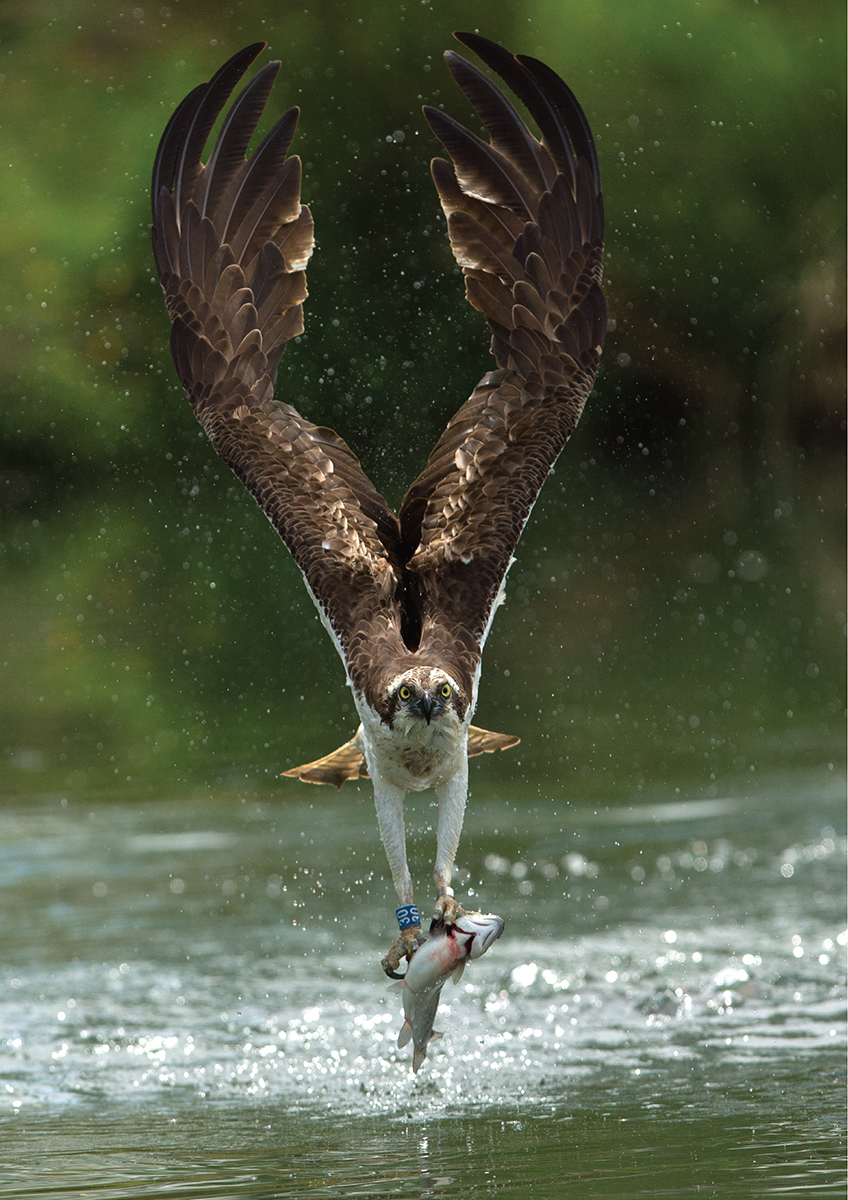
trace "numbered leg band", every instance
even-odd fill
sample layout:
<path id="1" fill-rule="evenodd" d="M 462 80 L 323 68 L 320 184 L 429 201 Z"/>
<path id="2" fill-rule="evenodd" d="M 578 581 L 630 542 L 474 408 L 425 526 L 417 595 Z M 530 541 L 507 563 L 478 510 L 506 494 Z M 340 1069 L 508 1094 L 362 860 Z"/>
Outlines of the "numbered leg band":
<path id="1" fill-rule="evenodd" d="M 413 904 L 409 904 L 397 908 L 396 913 L 399 929 L 402 931 L 408 927 L 420 925 L 420 915 L 417 906 Z"/>
<path id="2" fill-rule="evenodd" d="M 438 889 L 438 896 L 440 897 L 445 896 L 453 898 L 455 897 L 455 893 L 453 888 L 449 886 L 440 886 Z"/>

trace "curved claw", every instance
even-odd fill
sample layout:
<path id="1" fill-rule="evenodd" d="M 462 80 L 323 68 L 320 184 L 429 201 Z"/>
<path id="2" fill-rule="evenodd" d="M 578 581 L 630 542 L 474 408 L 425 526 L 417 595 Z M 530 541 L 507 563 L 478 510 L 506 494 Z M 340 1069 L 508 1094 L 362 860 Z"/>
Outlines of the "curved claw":
<path id="1" fill-rule="evenodd" d="M 430 928 L 431 933 L 438 929 L 443 928 L 450 930 L 458 918 L 463 915 L 465 911 L 452 895 L 440 895 L 437 900 Z"/>
<path id="2" fill-rule="evenodd" d="M 420 925 L 410 926 L 403 930 L 387 954 L 381 961 L 381 966 L 388 977 L 398 981 L 404 977 L 396 972 L 403 958 L 410 960 L 423 940 Z"/>

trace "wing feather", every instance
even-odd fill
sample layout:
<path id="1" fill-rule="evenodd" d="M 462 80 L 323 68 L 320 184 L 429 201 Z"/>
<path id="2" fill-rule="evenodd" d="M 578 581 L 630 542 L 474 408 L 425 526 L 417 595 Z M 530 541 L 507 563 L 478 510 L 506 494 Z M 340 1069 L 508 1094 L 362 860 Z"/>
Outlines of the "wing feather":
<path id="1" fill-rule="evenodd" d="M 476 111 L 490 135 L 492 146 L 509 159 L 528 181 L 550 185 L 554 179 L 550 156 L 541 152 L 539 144 L 521 120 L 512 104 L 499 88 L 480 70 L 454 51 L 446 51 L 445 60 L 454 78 Z"/>
<path id="2" fill-rule="evenodd" d="M 248 488 L 293 554 L 344 659 L 354 685 L 363 690 L 369 660 L 367 651 L 377 641 L 402 647 L 399 591 L 402 587 L 398 521 L 365 475 L 354 453 L 336 433 L 305 420 L 293 407 L 272 399 L 277 368 L 288 341 L 303 331 L 302 305 L 306 297 L 305 267 L 313 246 L 311 214 L 300 202 L 300 161 L 286 157 L 298 122 L 296 108 L 283 115 L 250 158 L 244 157 L 281 64 L 273 62 L 257 73 L 232 104 L 206 165 L 200 160 L 210 132 L 242 75 L 265 46 L 256 43 L 233 57 L 204 85 L 197 88 L 178 106 L 163 134 L 153 169 L 153 241 L 155 258 L 172 323 L 171 348 L 177 372 L 197 418 L 219 454 Z"/>
<path id="3" fill-rule="evenodd" d="M 526 106 L 542 135 L 539 141 L 495 82 L 455 52 L 446 56 L 450 71 L 482 119 L 489 143 L 438 110 L 424 110 L 452 161 L 434 160 L 433 176 L 448 222 L 452 251 L 464 269 L 468 299 L 489 321 L 497 369 L 486 375 L 449 424 L 403 502 L 399 523 L 363 472 L 355 455 L 337 433 L 306 421 L 294 408 L 272 398 L 277 370 L 288 341 L 302 332 L 306 265 L 313 247 L 312 217 L 300 200 L 300 159 L 287 156 L 299 117 L 296 108 L 284 114 L 249 158 L 245 156 L 279 70 L 279 62 L 263 67 L 232 102 L 207 163 L 201 157 L 212 128 L 263 44 L 252 45 L 234 56 L 178 106 L 165 129 L 153 167 L 153 249 L 172 324 L 171 353 L 193 409 L 216 449 L 253 495 L 292 552 L 345 661 L 353 686 L 366 692 L 380 672 L 374 656 L 436 655 L 473 692 L 480 654 L 515 546 L 542 483 L 580 415 L 594 378 L 607 321 L 602 290 L 603 206 L 597 160 L 589 126 L 575 98 L 558 76 L 538 60 L 513 55 L 479 35 L 458 35 Z"/>
<path id="4" fill-rule="evenodd" d="M 451 117 L 437 109 L 425 105 L 424 113 L 433 131 L 451 155 L 459 184 L 465 194 L 499 206 L 521 212 L 532 197 L 531 184 L 509 157 L 467 130 Z"/>
<path id="5" fill-rule="evenodd" d="M 533 59 L 513 55 L 479 35 L 455 35 L 493 69 L 525 105 L 543 135 L 539 142 L 498 87 L 457 53 L 446 54 L 449 68 L 492 138 L 490 147 L 440 112 L 424 109 L 431 126 L 453 160 L 433 162 L 433 175 L 446 216 L 452 249 L 465 274 L 468 300 L 489 320 L 497 369 L 486 375 L 450 423 L 402 503 L 400 518 L 404 557 L 420 591 L 422 648 L 461 643 L 472 670 L 476 668 L 512 555 L 540 487 L 575 426 L 593 384 L 606 327 L 606 306 L 602 292 L 603 206 L 597 157 L 588 123 L 572 93 L 553 71 Z"/>

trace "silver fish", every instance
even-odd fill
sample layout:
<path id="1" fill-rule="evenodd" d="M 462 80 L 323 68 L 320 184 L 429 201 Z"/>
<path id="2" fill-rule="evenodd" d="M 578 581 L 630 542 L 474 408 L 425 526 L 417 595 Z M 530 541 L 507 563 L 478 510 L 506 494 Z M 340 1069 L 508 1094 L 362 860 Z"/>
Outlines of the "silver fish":
<path id="1" fill-rule="evenodd" d="M 426 1056 L 428 1042 L 442 1035 L 432 1030 L 443 986 L 450 975 L 457 984 L 468 960 L 478 958 L 503 934 L 504 922 L 499 916 L 466 911 L 456 919 L 451 927 L 438 927 L 414 953 L 404 977 L 390 988 L 402 993 L 405 1020 L 396 1044 L 402 1049 L 412 1039 L 414 1047 L 413 1071 L 417 1072 Z"/>

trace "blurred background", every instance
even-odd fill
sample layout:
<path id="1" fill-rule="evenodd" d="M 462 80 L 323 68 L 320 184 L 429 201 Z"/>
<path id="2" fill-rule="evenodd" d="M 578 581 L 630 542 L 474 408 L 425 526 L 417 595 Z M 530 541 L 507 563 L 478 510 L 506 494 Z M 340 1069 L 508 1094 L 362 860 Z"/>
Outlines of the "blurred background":
<path id="1" fill-rule="evenodd" d="M 148 183 L 157 142 L 174 105 L 239 47 L 262 38 L 284 65 L 260 132 L 293 103 L 303 108 L 294 150 L 304 159 L 304 196 L 317 222 L 304 336 L 287 350 L 277 395 L 344 435 L 388 500 L 396 505 L 452 413 L 491 364 L 485 323 L 466 305 L 427 165 L 439 149 L 420 112 L 429 102 L 478 127 L 441 60 L 454 28 L 474 29 L 554 66 L 581 99 L 598 142 L 608 219 L 606 278 L 612 320 L 595 393 L 527 528 L 485 656 L 477 723 L 522 737 L 518 750 L 476 762 L 471 791 L 616 804 L 643 791 L 715 796 L 803 766 L 841 772 L 844 751 L 845 241 L 844 6 L 827 0 L 708 0 L 482 3 L 478 0 L 358 4 L 313 0 L 307 8 L 249 0 L 213 8 L 199 0 L 140 6 L 92 0 L 53 6 L 35 1 L 2 9 L 2 188 L 0 634 L 0 795 L 108 799 L 235 791 L 303 798 L 305 786 L 276 778 L 287 766 L 330 752 L 357 724 L 339 661 L 288 554 L 253 502 L 216 458 L 191 415 L 168 356 L 168 323 L 150 252 Z"/>

